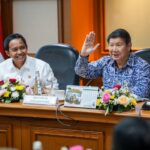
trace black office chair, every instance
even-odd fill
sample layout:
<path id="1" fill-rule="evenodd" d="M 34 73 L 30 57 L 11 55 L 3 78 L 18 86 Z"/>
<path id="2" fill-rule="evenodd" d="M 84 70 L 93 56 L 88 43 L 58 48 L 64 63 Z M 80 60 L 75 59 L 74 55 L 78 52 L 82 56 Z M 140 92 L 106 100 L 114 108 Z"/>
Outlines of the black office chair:
<path id="1" fill-rule="evenodd" d="M 68 45 L 62 44 L 52 44 L 50 45 L 46 45 L 40 48 L 37 53 L 35 57 L 45 61 L 46 62 L 50 65 L 54 73 L 54 74 L 58 81 L 59 85 L 59 89 L 66 89 L 66 85 L 79 85 L 79 76 L 76 75 L 74 69 L 76 61 L 78 57 L 78 52 L 72 47 Z"/>
<path id="2" fill-rule="evenodd" d="M 142 58 L 148 62 L 150 65 L 150 48 L 144 48 L 146 49 L 139 50 L 133 53 L 136 53 L 134 54 Z"/>

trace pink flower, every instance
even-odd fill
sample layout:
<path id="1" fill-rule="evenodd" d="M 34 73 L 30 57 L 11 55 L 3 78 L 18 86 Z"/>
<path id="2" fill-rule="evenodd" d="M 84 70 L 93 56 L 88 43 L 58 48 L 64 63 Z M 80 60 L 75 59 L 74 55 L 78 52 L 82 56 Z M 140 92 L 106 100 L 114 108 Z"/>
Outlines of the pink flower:
<path id="1" fill-rule="evenodd" d="M 79 145 L 75 145 L 77 146 L 73 146 L 68 149 L 70 150 L 83 150 L 83 147 Z"/>
<path id="2" fill-rule="evenodd" d="M 104 96 L 103 94 L 102 99 L 104 103 L 108 103 L 110 99 L 110 94 L 108 93 L 104 93 Z"/>
<path id="3" fill-rule="evenodd" d="M 3 85 L 4 83 L 4 81 L 2 80 L 0 80 L 0 85 Z"/>
<path id="4" fill-rule="evenodd" d="M 6 89 L 2 89 L 1 91 L 0 89 L 0 96 L 3 96 L 5 92 L 6 94 L 7 90 Z"/>
<path id="5" fill-rule="evenodd" d="M 121 85 L 117 84 L 118 85 L 114 85 L 113 88 L 120 89 L 121 87 Z"/>
<path id="6" fill-rule="evenodd" d="M 9 81 L 11 83 L 15 83 L 16 81 L 16 79 L 14 78 L 10 78 Z"/>

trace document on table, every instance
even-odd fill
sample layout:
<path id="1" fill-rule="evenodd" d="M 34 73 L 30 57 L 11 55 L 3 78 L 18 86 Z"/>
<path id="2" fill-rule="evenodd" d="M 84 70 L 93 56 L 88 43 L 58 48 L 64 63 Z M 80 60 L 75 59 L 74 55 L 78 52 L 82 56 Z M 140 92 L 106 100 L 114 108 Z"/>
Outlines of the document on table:
<path id="1" fill-rule="evenodd" d="M 82 86 L 68 85 L 66 89 L 66 93 L 65 98 L 64 106 L 71 107 L 77 107 L 92 108 L 96 108 L 96 102 L 98 95 L 98 89 L 100 88 L 93 86 Z"/>

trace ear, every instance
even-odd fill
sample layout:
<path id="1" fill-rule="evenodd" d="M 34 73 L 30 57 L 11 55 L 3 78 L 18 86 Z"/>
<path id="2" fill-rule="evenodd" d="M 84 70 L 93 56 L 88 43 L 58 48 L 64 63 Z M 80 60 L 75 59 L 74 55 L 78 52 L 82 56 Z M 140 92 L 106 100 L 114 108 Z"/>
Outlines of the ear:
<path id="1" fill-rule="evenodd" d="M 9 57 L 10 57 L 9 51 L 7 51 L 5 50 L 6 55 Z"/>
<path id="2" fill-rule="evenodd" d="M 132 45 L 131 41 L 129 44 L 128 42 L 128 48 L 130 52 Z"/>
<path id="3" fill-rule="evenodd" d="M 130 41 L 129 46 L 132 47 L 132 43 Z"/>

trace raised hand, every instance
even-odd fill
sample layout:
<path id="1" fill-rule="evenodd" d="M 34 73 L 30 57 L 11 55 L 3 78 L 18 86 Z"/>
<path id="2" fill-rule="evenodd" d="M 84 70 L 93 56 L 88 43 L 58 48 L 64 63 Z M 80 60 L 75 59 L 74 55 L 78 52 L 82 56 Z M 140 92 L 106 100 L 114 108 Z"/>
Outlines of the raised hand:
<path id="1" fill-rule="evenodd" d="M 84 57 L 88 56 L 89 55 L 97 49 L 100 44 L 101 43 L 97 43 L 94 47 L 95 35 L 95 33 L 94 32 L 90 32 L 86 37 L 84 42 L 82 48 L 80 55 Z"/>

